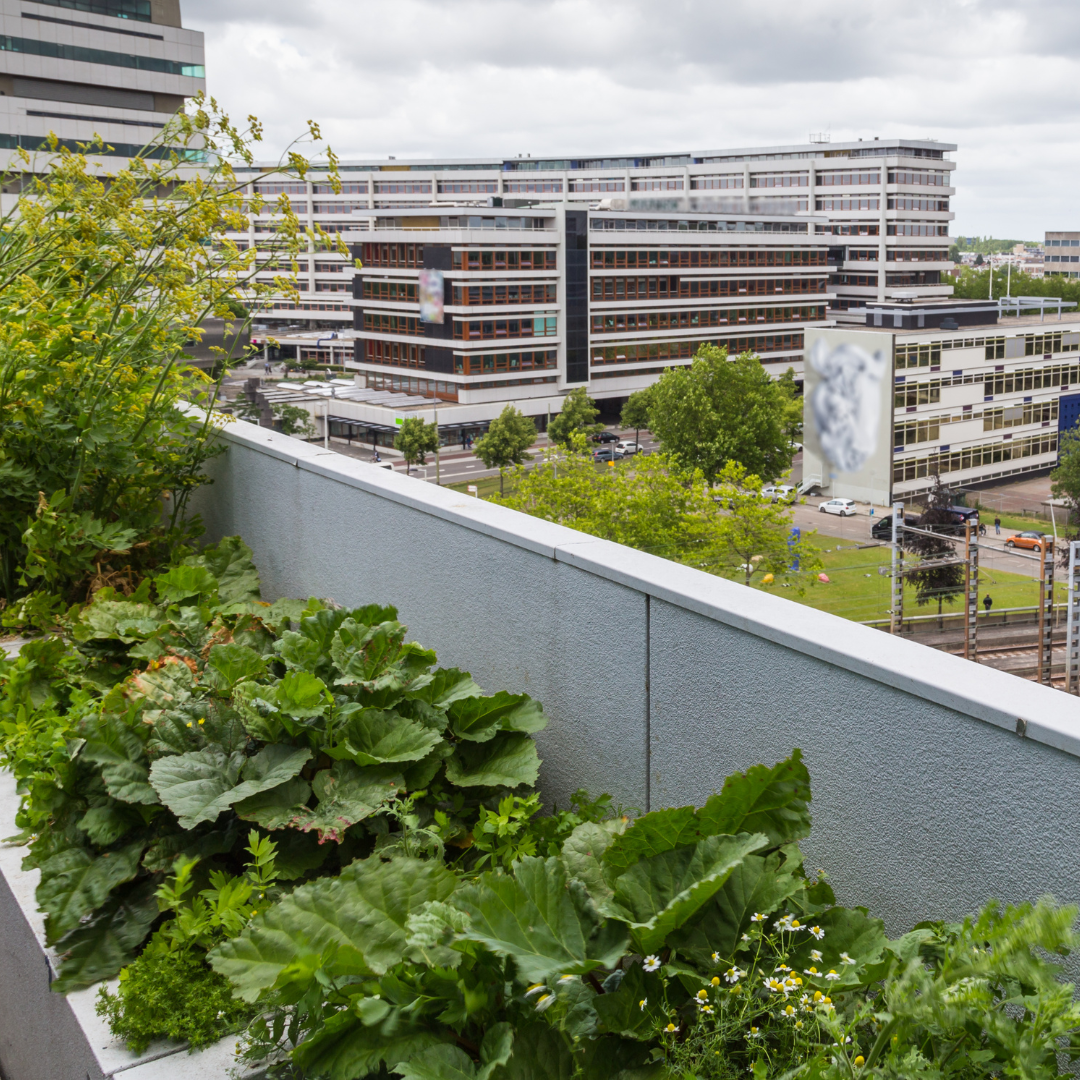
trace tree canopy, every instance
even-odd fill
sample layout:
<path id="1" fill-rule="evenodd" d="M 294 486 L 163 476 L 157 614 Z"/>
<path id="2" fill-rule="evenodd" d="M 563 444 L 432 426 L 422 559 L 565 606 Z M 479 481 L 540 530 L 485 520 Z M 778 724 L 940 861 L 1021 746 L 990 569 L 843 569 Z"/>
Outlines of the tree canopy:
<path id="1" fill-rule="evenodd" d="M 570 449 L 581 443 L 584 437 L 603 429 L 603 425 L 596 422 L 599 410 L 588 396 L 585 388 L 580 386 L 571 390 L 564 399 L 560 413 L 549 422 L 548 434 L 551 442 Z"/>
<path id="2" fill-rule="evenodd" d="M 703 344 L 690 366 L 666 370 L 651 390 L 651 405 L 648 412 L 650 430 L 659 440 L 664 451 L 673 456 L 684 468 L 700 470 L 709 481 L 715 479 L 730 460 L 740 463 L 750 473 L 772 480 L 787 471 L 791 464 L 791 394 L 767 373 L 757 357 L 747 352 L 730 361 L 726 348 Z"/>
<path id="3" fill-rule="evenodd" d="M 394 440 L 394 447 L 400 451 L 409 467 L 418 464 L 423 466 L 426 462 L 426 454 L 438 450 L 439 440 L 436 423 L 429 423 L 418 417 L 410 417 L 405 419 Z"/>
<path id="4" fill-rule="evenodd" d="M 503 494 L 505 469 L 512 465 L 520 465 L 530 457 L 525 451 L 536 441 L 537 432 L 534 420 L 523 415 L 515 406 L 507 404 L 499 416 L 491 421 L 488 432 L 474 443 L 474 452 L 488 468 L 498 468 L 500 472 L 500 494 Z"/>
<path id="5" fill-rule="evenodd" d="M 626 429 L 633 428 L 635 432 L 635 443 L 640 439 L 640 430 L 649 426 L 649 411 L 652 400 L 652 385 L 630 395 L 622 408 L 620 418 L 620 426 Z"/>

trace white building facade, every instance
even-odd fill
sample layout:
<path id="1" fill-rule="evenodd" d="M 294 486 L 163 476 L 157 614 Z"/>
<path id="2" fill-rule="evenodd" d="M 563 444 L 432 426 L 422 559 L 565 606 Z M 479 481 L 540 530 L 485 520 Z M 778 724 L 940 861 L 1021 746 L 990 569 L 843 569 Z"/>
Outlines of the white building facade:
<path id="1" fill-rule="evenodd" d="M 118 159 L 134 157 L 157 134 L 188 97 L 205 88 L 203 33 L 182 28 L 179 0 L 0 0 L 0 165 L 7 167 L 20 147 L 34 155 L 51 132 L 72 151 L 99 135 L 110 147 L 89 155 L 91 162 L 109 171 L 123 165 Z"/>

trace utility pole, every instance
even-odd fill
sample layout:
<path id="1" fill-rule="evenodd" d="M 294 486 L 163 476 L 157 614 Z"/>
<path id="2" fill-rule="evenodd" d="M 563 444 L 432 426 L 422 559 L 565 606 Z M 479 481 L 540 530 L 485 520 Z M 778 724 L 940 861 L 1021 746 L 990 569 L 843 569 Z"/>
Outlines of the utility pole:
<path id="1" fill-rule="evenodd" d="M 895 635 L 902 632 L 903 610 L 902 550 L 900 541 L 904 518 L 904 504 L 896 501 L 893 505 L 892 532 L 892 599 L 890 632 Z"/>
<path id="2" fill-rule="evenodd" d="M 440 445 L 437 412 L 437 398 L 433 393 L 433 402 L 434 422 L 436 434 L 436 478 L 437 486 L 441 486 L 440 461 Z"/>
<path id="3" fill-rule="evenodd" d="M 1071 541 L 1070 546 L 1065 655 L 1066 677 L 1066 692 L 1080 695 L 1080 541 Z"/>
<path id="4" fill-rule="evenodd" d="M 965 599 L 964 657 L 978 663 L 977 621 L 978 617 L 978 523 L 975 524 L 975 538 L 973 543 L 973 527 L 972 522 L 969 518 L 965 524 Z"/>
<path id="5" fill-rule="evenodd" d="M 1037 681 L 1048 686 L 1052 685 L 1051 671 L 1052 661 L 1054 570 L 1056 554 L 1051 546 L 1048 557 L 1048 545 L 1045 538 L 1040 546 L 1040 568 L 1037 667 Z"/>

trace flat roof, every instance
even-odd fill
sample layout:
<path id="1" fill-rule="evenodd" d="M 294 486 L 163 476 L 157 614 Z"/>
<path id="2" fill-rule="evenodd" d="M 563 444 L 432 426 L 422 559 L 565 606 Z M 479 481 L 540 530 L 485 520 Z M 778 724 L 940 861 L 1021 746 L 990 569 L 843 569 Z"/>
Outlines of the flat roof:
<path id="1" fill-rule="evenodd" d="M 879 333 L 892 331 L 897 337 L 930 336 L 968 337 L 978 333 L 984 336 L 988 334 L 1003 335 L 1013 328 L 1028 329 L 1041 327 L 1047 330 L 1080 330 L 1080 312 L 1063 313 L 1059 321 L 1054 310 L 1042 319 L 1038 314 L 1017 316 L 1005 315 L 995 322 L 961 326 L 957 329 L 944 329 L 940 327 L 896 328 L 885 326 L 867 326 L 863 324 L 845 325 L 829 328 Z"/>

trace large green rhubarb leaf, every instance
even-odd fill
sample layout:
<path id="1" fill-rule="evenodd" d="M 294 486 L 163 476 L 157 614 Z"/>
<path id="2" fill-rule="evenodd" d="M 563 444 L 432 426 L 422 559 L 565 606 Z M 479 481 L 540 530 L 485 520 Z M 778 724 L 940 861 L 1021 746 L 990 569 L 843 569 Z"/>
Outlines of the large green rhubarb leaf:
<path id="1" fill-rule="evenodd" d="M 107 639 L 116 639 L 126 643 L 141 641 L 155 633 L 161 627 L 162 611 L 151 604 L 125 600 L 97 600 L 83 610 L 74 629 L 74 637 L 80 641 Z"/>
<path id="2" fill-rule="evenodd" d="M 149 768 L 142 739 L 117 716 L 106 716 L 99 722 L 97 730 L 84 745 L 81 751 L 82 758 L 101 766 L 102 778 L 110 795 L 117 800 L 131 804 L 154 805 L 160 801 L 149 781 Z M 141 730 L 148 732 L 145 724 Z"/>
<path id="3" fill-rule="evenodd" d="M 488 1028 L 480 1047 L 480 1065 L 475 1064 L 469 1056 L 458 1047 L 444 1043 L 429 1048 L 398 1063 L 395 1071 L 406 1080 L 488 1080 L 496 1069 L 506 1064 L 510 1057 L 513 1046 L 513 1029 L 508 1022 L 500 1022 Z"/>
<path id="4" fill-rule="evenodd" d="M 460 889 L 453 902 L 470 916 L 470 928 L 461 936 L 482 943 L 500 955 L 513 957 L 523 978 L 530 982 L 543 982 L 555 974 L 584 974 L 601 967 L 611 967 L 623 953 L 627 938 L 622 928 L 615 925 L 600 929 L 600 919 L 578 882 L 568 882 L 565 869 L 558 858 L 543 859 L 527 857 L 516 862 L 513 875 L 487 873 L 475 884 Z"/>
<path id="5" fill-rule="evenodd" d="M 533 739 L 526 733 L 510 732 L 501 734 L 486 743 L 460 743 L 446 765 L 446 778 L 458 787 L 497 786 L 515 787 L 535 784 L 538 775 L 540 762 Z"/>
<path id="6" fill-rule="evenodd" d="M 272 743 L 247 760 L 239 751 L 228 755 L 215 746 L 159 759 L 151 768 L 150 779 L 162 802 L 174 812 L 182 828 L 191 829 L 201 822 L 213 820 L 235 803 L 276 787 L 296 776 L 311 756 L 311 750 Z M 242 772 L 245 781 L 237 783 Z"/>
<path id="7" fill-rule="evenodd" d="M 609 871 L 603 861 L 603 856 L 615 837 L 626 830 L 626 821 L 621 817 L 600 823 L 586 822 L 576 827 L 564 843 L 561 853 L 561 857 L 569 875 L 583 883 L 594 901 L 610 898 L 613 891 L 608 880 Z"/>
<path id="8" fill-rule="evenodd" d="M 695 917 L 669 938 L 669 944 L 707 968 L 715 951 L 724 959 L 733 962 L 743 934 L 750 928 L 752 916 L 759 913 L 769 916 L 789 899 L 802 891 L 806 885 L 805 878 L 792 872 L 792 865 L 781 852 L 774 852 L 765 857 L 750 853 L 733 871 L 723 886 Z"/>
<path id="9" fill-rule="evenodd" d="M 83 847 L 66 848 L 51 856 L 41 864 L 41 878 L 36 891 L 37 906 L 45 912 L 46 944 L 53 945 L 65 934 L 77 927 L 82 919 L 102 906 L 116 887 L 134 878 L 138 872 L 141 856 L 147 845 L 145 841 L 137 841 L 118 850 L 99 854 Z"/>
<path id="10" fill-rule="evenodd" d="M 372 765 L 388 763 L 417 761 L 425 757 L 434 747 L 442 742 L 441 733 L 414 721 L 401 717 L 396 712 L 374 709 L 364 709 L 350 717 L 343 727 L 338 745 L 328 751 L 334 758 L 354 760 L 358 765 Z"/>
<path id="11" fill-rule="evenodd" d="M 768 837 L 770 846 L 779 846 L 808 836 L 812 827 L 808 804 L 811 798 L 810 776 L 797 748 L 790 758 L 772 767 L 757 765 L 742 773 L 737 773 L 727 778 L 720 793 L 709 798 L 697 814 L 699 826 L 706 835 L 761 831 Z"/>
<path id="12" fill-rule="evenodd" d="M 500 730 L 534 732 L 543 729 L 547 724 L 540 704 L 525 694 L 516 695 L 505 692 L 500 692 L 490 697 L 469 697 L 453 702 L 448 709 L 451 730 L 457 738 L 478 742 L 485 742 L 493 738 Z"/>
<path id="13" fill-rule="evenodd" d="M 468 672 L 462 672 L 454 667 L 433 671 L 431 681 L 421 688 L 407 693 L 406 697 L 419 699 L 439 709 L 446 709 L 455 702 L 466 698 L 482 696 L 483 689 L 474 681 Z"/>
<path id="14" fill-rule="evenodd" d="M 292 1061 L 308 1075 L 333 1080 L 350 1080 L 380 1074 L 382 1064 L 392 1073 L 404 1061 L 442 1042 L 439 1036 L 425 1028 L 400 1023 L 368 1027 L 353 1011 L 347 1010 L 332 1015 L 309 1037 L 302 1041 L 292 1054 Z M 383 1026 L 391 1027 L 384 1033 Z"/>
<path id="15" fill-rule="evenodd" d="M 205 567 L 216 578 L 219 605 L 230 606 L 251 603 L 260 600 L 260 584 L 257 570 L 252 559 L 251 549 L 237 536 L 223 537 L 216 546 L 205 549 L 201 554 L 185 560 L 187 564 Z"/>
<path id="16" fill-rule="evenodd" d="M 613 898 L 598 905 L 601 913 L 624 922 L 630 927 L 636 951 L 649 954 L 659 949 L 669 934 L 687 922 L 724 884 L 746 855 L 767 845 L 769 840 L 762 834 L 735 836 L 711 836 L 692 846 L 684 846 L 639 860 L 615 880 Z"/>
<path id="17" fill-rule="evenodd" d="M 637 860 L 679 847 L 696 843 L 708 836 L 755 832 L 765 833 L 772 848 L 809 835 L 810 819 L 807 803 L 810 799 L 810 780 L 797 748 L 790 758 L 772 767 L 760 765 L 728 777 L 721 792 L 710 797 L 699 811 L 692 807 L 671 808 L 644 815 L 608 848 L 604 856 L 605 864 L 617 874 L 634 864 Z"/>
<path id="18" fill-rule="evenodd" d="M 429 901 L 448 899 L 458 883 L 454 874 L 437 862 L 402 857 L 385 863 L 374 857 L 352 863 L 337 879 L 323 879 L 298 888 L 251 921 L 240 936 L 221 945 L 209 955 L 214 968 L 232 980 L 245 1000 L 254 1000 L 261 991 L 274 985 L 283 972 L 306 956 L 327 954 L 323 958 L 338 974 L 382 974 L 402 959 L 406 948 L 406 919 Z"/>
<path id="19" fill-rule="evenodd" d="M 299 776 L 285 783 L 235 803 L 233 808 L 240 817 L 253 822 L 269 830 L 283 829 L 293 824 L 299 816 L 304 814 L 312 792 L 311 786 Z"/>
<path id="20" fill-rule="evenodd" d="M 340 761 L 331 768 L 317 773 L 312 786 L 318 802 L 314 809 L 302 808 L 288 824 L 304 831 L 317 830 L 321 841 L 330 840 L 339 841 L 347 828 L 377 812 L 403 788 L 404 780 L 394 766 L 378 766 L 360 767 L 350 761 Z"/>
<path id="21" fill-rule="evenodd" d="M 123 966 L 131 962 L 160 912 L 155 894 L 156 882 L 150 878 L 122 890 L 117 890 L 89 921 L 78 926 L 63 937 L 57 945 L 57 950 L 63 957 L 59 975 L 51 989 L 64 993 L 89 986 L 102 980 L 114 977 Z"/>

